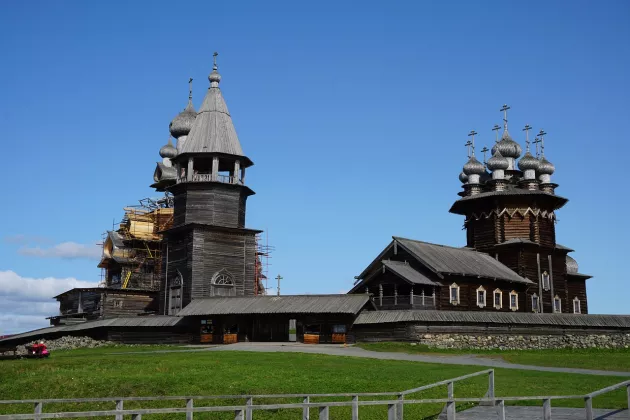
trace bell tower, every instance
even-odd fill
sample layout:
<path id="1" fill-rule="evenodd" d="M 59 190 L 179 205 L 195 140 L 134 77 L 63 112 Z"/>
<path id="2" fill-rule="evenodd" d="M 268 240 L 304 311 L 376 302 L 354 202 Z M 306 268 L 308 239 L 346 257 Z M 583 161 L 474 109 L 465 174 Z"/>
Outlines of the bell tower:
<path id="1" fill-rule="evenodd" d="M 245 183 L 245 171 L 254 164 L 243 152 L 225 101 L 219 86 L 221 79 L 217 65 L 215 52 L 213 69 L 209 76 L 210 85 L 198 113 L 190 119 L 189 131 L 177 126 L 178 145 L 175 156 L 171 160 L 175 172 L 174 183 L 166 189 L 174 195 L 174 216 L 173 227 L 164 233 L 163 250 L 163 292 L 160 300 L 160 313 L 174 315 L 193 299 L 218 296 L 254 295 L 256 248 L 255 235 L 261 231 L 245 228 L 246 204 L 247 198 L 255 193 Z"/>

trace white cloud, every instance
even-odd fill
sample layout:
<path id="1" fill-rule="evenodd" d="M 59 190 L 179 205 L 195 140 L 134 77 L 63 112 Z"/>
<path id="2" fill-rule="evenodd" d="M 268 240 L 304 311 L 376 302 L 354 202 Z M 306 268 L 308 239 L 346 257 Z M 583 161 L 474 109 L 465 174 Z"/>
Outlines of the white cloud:
<path id="1" fill-rule="evenodd" d="M 101 249 L 95 244 L 88 245 L 71 242 L 64 242 L 50 247 L 44 248 L 39 246 L 31 247 L 25 246 L 19 249 L 17 253 L 24 255 L 45 258 L 80 259 L 99 259 L 101 256 Z"/>
<path id="2" fill-rule="evenodd" d="M 96 287 L 98 283 L 79 280 L 72 278 L 56 278 L 52 277 L 38 278 L 23 277 L 12 271 L 0 271 L 0 335 L 17 333 L 47 326 L 48 322 L 45 318 L 49 316 L 55 316 L 58 312 L 58 304 L 52 297 L 67 290 L 77 287 Z"/>

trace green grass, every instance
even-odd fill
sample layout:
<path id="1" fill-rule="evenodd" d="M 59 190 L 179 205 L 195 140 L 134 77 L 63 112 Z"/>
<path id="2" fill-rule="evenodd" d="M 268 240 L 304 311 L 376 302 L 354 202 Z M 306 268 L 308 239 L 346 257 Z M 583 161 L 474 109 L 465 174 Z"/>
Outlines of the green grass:
<path id="1" fill-rule="evenodd" d="M 481 367 L 446 365 L 295 353 L 213 352 L 190 352 L 123 354 L 113 355 L 108 353 L 121 350 L 121 347 L 54 352 L 50 359 L 35 360 L 31 359 L 0 361 L 0 399 L 113 397 L 120 396 L 203 395 L 290 393 L 330 393 L 399 391 L 481 370 Z M 569 395 L 582 394 L 620 382 L 624 378 L 496 369 L 496 395 L 503 396 L 548 395 Z M 488 380 L 485 376 L 455 384 L 455 397 L 482 397 L 486 390 Z M 101 403 L 84 404 L 56 404 L 43 407 L 45 412 L 113 409 L 113 404 Z M 625 408 L 625 389 L 595 398 L 595 407 Z M 419 405 L 405 407 L 405 417 L 414 419 L 429 418 L 441 410 L 440 405 Z M 299 417 L 299 411 L 257 412 L 256 419 L 287 419 Z M 386 407 L 365 407 L 360 410 L 361 419 L 382 419 L 385 414 Z M 184 406 L 184 402 L 158 402 L 126 403 L 126 408 Z M 0 414 L 30 412 L 32 405 L 0 405 Z M 416 398 L 445 398 L 445 386 L 412 396 Z M 195 414 L 195 419 L 233 419 L 233 414 L 206 414 Z M 331 418 L 349 418 L 349 410 L 343 408 L 331 409 Z M 555 405 L 582 407 L 582 400 L 554 402 Z M 297 400 L 263 400 L 267 403 L 298 402 Z M 212 401 L 196 401 L 194 405 L 211 405 Z M 150 420 L 167 416 L 145 416 Z M 241 400 L 229 403 L 242 404 Z M 542 404 L 537 401 L 529 404 Z"/>
<path id="2" fill-rule="evenodd" d="M 409 343 L 393 342 L 384 342 L 380 343 L 360 343 L 355 346 L 371 351 L 392 352 L 402 352 L 412 354 L 453 355 L 477 355 L 481 357 L 497 357 L 512 363 L 541 366 L 563 367 L 630 372 L 630 349 L 563 349 L 541 350 L 480 350 L 438 349 L 419 344 L 414 346 Z"/>

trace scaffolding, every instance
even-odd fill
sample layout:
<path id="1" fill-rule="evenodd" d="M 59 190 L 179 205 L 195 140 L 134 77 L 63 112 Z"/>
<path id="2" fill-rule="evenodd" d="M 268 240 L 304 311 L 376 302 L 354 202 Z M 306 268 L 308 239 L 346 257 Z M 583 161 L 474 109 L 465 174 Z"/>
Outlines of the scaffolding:
<path id="1" fill-rule="evenodd" d="M 118 223 L 113 223 L 112 230 L 103 233 L 103 256 L 99 265 L 101 269 L 101 282 L 102 286 L 127 289 L 160 290 L 162 231 L 169 229 L 173 222 L 173 196 L 167 193 L 159 199 L 146 198 L 139 200 L 138 204 L 125 207 L 123 219 Z"/>
<path id="2" fill-rule="evenodd" d="M 266 295 L 268 288 L 268 278 L 271 254 L 274 249 L 275 248 L 269 245 L 269 235 L 267 230 L 261 234 L 256 234 L 256 249 L 255 272 L 256 276 L 255 280 L 254 291 L 254 295 Z"/>

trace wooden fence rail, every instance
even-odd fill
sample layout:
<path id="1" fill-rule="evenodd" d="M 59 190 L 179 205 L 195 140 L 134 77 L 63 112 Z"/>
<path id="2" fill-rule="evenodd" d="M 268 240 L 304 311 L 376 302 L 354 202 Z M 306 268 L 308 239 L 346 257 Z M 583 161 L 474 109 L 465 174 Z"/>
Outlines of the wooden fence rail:
<path id="1" fill-rule="evenodd" d="M 473 403 L 493 405 L 497 408 L 497 416 L 499 420 L 505 420 L 505 402 L 520 401 L 542 401 L 543 420 L 551 420 L 551 401 L 561 399 L 583 399 L 585 403 L 585 419 L 593 419 L 592 398 L 610 392 L 623 388 L 627 388 L 628 402 L 630 409 L 630 380 L 626 381 L 583 395 L 509 397 L 496 397 L 494 391 L 494 370 L 490 369 L 442 381 L 400 392 L 317 394 L 274 394 L 252 395 L 195 396 L 137 397 L 27 400 L 0 400 L 0 404 L 34 404 L 33 413 L 0 415 L 0 420 L 17 420 L 114 416 L 116 420 L 122 420 L 124 416 L 131 416 L 132 420 L 142 420 L 142 415 L 159 414 L 186 414 L 186 420 L 193 420 L 193 413 L 210 412 L 233 412 L 236 420 L 252 420 L 254 411 L 286 409 L 302 409 L 302 420 L 310 420 L 310 409 L 317 410 L 319 420 L 329 420 L 331 407 L 350 407 L 353 420 L 359 420 L 359 406 L 387 406 L 387 420 L 402 420 L 404 415 L 403 410 L 404 405 L 413 404 L 445 404 L 447 420 L 456 420 L 456 403 Z M 454 383 L 484 374 L 489 375 L 488 388 L 485 396 L 481 398 L 454 398 Z M 58 403 L 84 403 L 87 402 L 116 402 L 115 410 L 43 413 L 43 404 Z M 124 401 L 153 401 L 155 400 L 185 400 L 186 407 L 176 408 L 134 409 L 124 410 Z M 427 399 L 406 399 L 405 396 L 443 385 L 447 385 L 447 398 Z M 243 405 L 194 407 L 194 399 L 200 400 L 225 399 L 237 399 L 245 401 Z M 254 400 L 267 398 L 302 398 L 302 403 L 264 404 L 254 405 Z M 351 397 L 350 401 L 311 402 L 311 397 Z M 396 397 L 395 399 L 379 400 L 361 400 L 360 397 L 373 397 L 376 396 Z"/>

